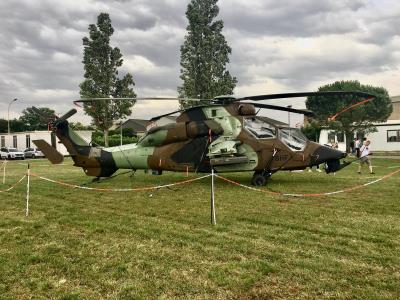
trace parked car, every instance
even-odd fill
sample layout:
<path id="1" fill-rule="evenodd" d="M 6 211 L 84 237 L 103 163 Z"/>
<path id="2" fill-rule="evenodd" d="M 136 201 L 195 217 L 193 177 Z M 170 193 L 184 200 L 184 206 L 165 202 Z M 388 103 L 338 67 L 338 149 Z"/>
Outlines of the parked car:
<path id="1" fill-rule="evenodd" d="M 39 149 L 35 148 L 27 148 L 24 150 L 24 154 L 25 158 L 43 158 L 44 156 L 44 155 Z"/>
<path id="2" fill-rule="evenodd" d="M 2 159 L 25 159 L 24 153 L 15 148 L 3 147 L 0 150 L 0 154 Z"/>

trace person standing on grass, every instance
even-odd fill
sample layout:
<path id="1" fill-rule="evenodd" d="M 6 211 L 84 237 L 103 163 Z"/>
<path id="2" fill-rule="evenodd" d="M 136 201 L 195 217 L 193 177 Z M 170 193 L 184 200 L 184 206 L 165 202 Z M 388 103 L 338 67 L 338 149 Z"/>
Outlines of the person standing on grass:
<path id="1" fill-rule="evenodd" d="M 358 157 L 359 159 L 360 155 L 361 142 L 360 138 L 356 137 L 358 138 L 356 139 L 354 145 L 355 143 L 355 151 L 356 157 Z"/>
<path id="2" fill-rule="evenodd" d="M 361 146 L 360 151 L 360 162 L 358 170 L 358 174 L 361 174 L 361 168 L 364 163 L 366 163 L 367 164 L 369 168 L 370 174 L 374 174 L 372 166 L 371 161 L 368 156 L 373 154 L 372 153 L 369 140 L 366 140 L 363 146 Z"/>

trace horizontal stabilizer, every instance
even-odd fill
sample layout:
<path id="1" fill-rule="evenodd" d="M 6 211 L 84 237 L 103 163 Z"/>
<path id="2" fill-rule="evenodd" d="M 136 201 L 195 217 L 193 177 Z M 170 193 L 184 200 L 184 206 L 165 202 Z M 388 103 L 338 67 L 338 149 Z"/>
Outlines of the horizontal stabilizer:
<path id="1" fill-rule="evenodd" d="M 60 153 L 53 147 L 44 140 L 42 139 L 40 140 L 33 140 L 33 142 L 40 150 L 52 164 L 59 164 L 63 162 L 64 158 L 64 156 Z"/>

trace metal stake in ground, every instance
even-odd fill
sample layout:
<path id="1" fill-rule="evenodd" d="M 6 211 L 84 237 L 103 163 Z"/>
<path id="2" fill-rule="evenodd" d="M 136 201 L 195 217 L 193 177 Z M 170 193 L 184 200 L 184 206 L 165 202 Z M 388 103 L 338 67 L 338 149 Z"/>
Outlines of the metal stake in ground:
<path id="1" fill-rule="evenodd" d="M 28 217 L 29 213 L 29 201 L 30 185 L 30 165 L 28 162 L 27 173 L 27 185 L 26 202 L 26 217 Z"/>
<path id="2" fill-rule="evenodd" d="M 212 168 L 211 173 L 211 223 L 212 225 L 216 225 L 216 219 L 215 204 L 214 187 L 214 171 Z"/>
<path id="3" fill-rule="evenodd" d="M 3 163 L 3 181 L 2 182 L 4 186 L 5 183 L 6 169 L 6 161 L 7 163 L 6 159 Z"/>

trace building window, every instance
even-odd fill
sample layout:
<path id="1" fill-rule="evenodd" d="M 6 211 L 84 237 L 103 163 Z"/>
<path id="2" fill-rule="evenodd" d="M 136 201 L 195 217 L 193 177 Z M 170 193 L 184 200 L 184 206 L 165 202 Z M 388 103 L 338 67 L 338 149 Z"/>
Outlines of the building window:
<path id="1" fill-rule="evenodd" d="M 30 148 L 30 143 L 31 145 L 30 140 L 30 135 L 26 135 L 26 148 Z"/>
<path id="2" fill-rule="evenodd" d="M 17 148 L 17 137 L 15 134 L 13 137 L 13 147 L 16 148 Z"/>
<path id="3" fill-rule="evenodd" d="M 331 143 L 336 142 L 336 133 L 334 132 L 329 132 L 328 135 L 328 143 Z"/>
<path id="4" fill-rule="evenodd" d="M 5 147 L 5 136 L 1 136 L 1 147 Z"/>
<path id="5" fill-rule="evenodd" d="M 387 130 L 387 142 L 400 142 L 400 130 Z"/>
<path id="6" fill-rule="evenodd" d="M 345 141 L 344 134 L 344 132 L 337 132 L 337 142 L 342 143 Z"/>

